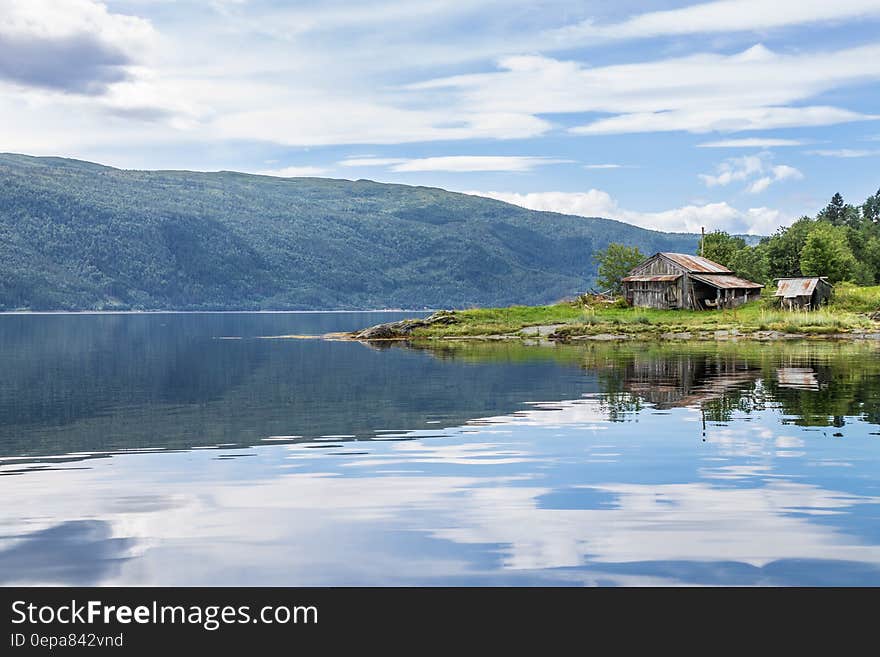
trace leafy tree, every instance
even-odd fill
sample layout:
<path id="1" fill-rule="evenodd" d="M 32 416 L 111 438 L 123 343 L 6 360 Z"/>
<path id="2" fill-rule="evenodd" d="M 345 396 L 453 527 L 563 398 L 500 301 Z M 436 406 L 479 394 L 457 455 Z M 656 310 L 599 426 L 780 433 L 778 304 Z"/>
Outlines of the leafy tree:
<path id="1" fill-rule="evenodd" d="M 873 276 L 869 284 L 880 283 L 880 237 L 871 237 L 866 243 L 863 250 L 863 262 L 872 270 Z"/>
<path id="2" fill-rule="evenodd" d="M 827 276 L 830 282 L 834 283 L 853 278 L 857 271 L 857 262 L 851 251 L 844 231 L 839 226 L 835 226 L 825 221 L 817 221 L 808 234 L 800 258 L 801 273 L 806 276 Z"/>
<path id="3" fill-rule="evenodd" d="M 767 258 L 767 249 L 765 244 L 759 244 L 753 247 L 746 247 L 737 253 L 734 257 L 732 263 L 729 267 L 739 276 L 758 283 L 765 283 L 770 280 L 769 269 L 769 264 Z"/>
<path id="4" fill-rule="evenodd" d="M 808 235 L 815 221 L 808 217 L 803 217 L 787 228 L 781 228 L 763 243 L 765 249 L 768 266 L 768 279 L 796 276 L 801 275 L 800 256 Z"/>
<path id="5" fill-rule="evenodd" d="M 734 268 L 734 262 L 739 252 L 747 248 L 745 240 L 740 237 L 735 237 L 723 231 L 714 231 L 702 238 L 698 246 L 697 253 L 713 261 L 723 265 L 733 270 Z"/>
<path id="6" fill-rule="evenodd" d="M 873 285 L 874 283 L 875 270 L 870 264 L 856 258 L 854 261 L 852 272 L 849 280 L 857 285 L 866 286 Z"/>
<path id="7" fill-rule="evenodd" d="M 616 293 L 620 293 L 622 289 L 621 279 L 636 266 L 646 259 L 638 247 L 631 247 L 618 243 L 610 243 L 607 248 L 594 254 L 594 258 L 598 265 L 598 273 L 597 284 L 601 290 L 611 290 Z"/>
<path id="8" fill-rule="evenodd" d="M 757 282 L 762 283 L 769 279 L 766 246 L 760 245 L 753 247 L 748 246 L 742 237 L 732 236 L 724 231 L 715 231 L 706 235 L 700 242 L 697 252 L 707 258 L 729 268 L 739 276 Z"/>

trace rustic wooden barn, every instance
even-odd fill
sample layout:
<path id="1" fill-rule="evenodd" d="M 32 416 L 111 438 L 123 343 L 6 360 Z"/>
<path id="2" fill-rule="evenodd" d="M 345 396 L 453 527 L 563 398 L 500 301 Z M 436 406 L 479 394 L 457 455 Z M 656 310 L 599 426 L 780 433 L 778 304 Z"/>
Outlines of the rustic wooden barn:
<path id="1" fill-rule="evenodd" d="M 818 308 L 829 300 L 834 288 L 828 281 L 826 277 L 796 277 L 777 279 L 777 289 L 774 296 L 780 299 L 780 303 L 782 307 L 790 310 L 801 309 L 809 310 Z"/>
<path id="2" fill-rule="evenodd" d="M 662 309 L 709 309 L 734 307 L 758 296 L 762 285 L 735 276 L 731 270 L 708 259 L 693 255 L 674 253 L 656 253 L 631 271 L 622 279 L 626 299 L 629 305 Z"/>

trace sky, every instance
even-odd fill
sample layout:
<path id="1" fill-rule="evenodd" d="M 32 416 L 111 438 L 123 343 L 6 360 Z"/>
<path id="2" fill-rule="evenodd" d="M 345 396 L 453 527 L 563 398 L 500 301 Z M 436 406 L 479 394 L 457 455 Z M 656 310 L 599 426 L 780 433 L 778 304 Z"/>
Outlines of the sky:
<path id="1" fill-rule="evenodd" d="M 492 197 L 536 209 L 612 218 L 663 231 L 723 230 L 764 235 L 824 206 L 836 191 L 858 204 L 880 187 L 880 0 L 717 0 L 708 2 L 525 0 L 329 0 L 0 0 L 0 151 L 79 158 L 129 169 L 233 170 L 288 177 L 316 176 L 433 186 Z"/>

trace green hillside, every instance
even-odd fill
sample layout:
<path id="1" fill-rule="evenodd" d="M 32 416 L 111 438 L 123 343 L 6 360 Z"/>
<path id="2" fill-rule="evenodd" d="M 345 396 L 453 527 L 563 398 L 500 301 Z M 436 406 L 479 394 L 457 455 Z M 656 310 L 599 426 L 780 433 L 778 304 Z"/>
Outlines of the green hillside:
<path id="1" fill-rule="evenodd" d="M 127 171 L 74 160 L 0 154 L 0 309 L 321 309 L 453 307 L 547 303 L 590 287 L 596 269 L 591 254 L 613 241 L 638 246 L 645 254 L 661 250 L 694 252 L 697 236 L 653 232 L 615 221 L 531 211 L 498 201 L 431 188 L 318 178 L 287 179 L 230 172 Z"/>

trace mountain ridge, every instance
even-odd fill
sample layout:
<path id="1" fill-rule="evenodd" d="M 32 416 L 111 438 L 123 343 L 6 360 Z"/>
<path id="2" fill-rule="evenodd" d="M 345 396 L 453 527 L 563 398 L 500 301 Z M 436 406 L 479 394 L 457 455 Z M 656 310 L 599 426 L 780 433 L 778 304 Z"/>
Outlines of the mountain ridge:
<path id="1" fill-rule="evenodd" d="M 596 272 L 592 254 L 614 240 L 641 247 L 642 251 L 694 251 L 699 235 L 648 230 L 614 220 L 529 210 L 496 200 L 432 187 L 317 177 L 285 178 L 229 171 L 129 170 L 74 159 L 1 153 L 0 158 L 0 309 L 65 310 L 139 309 L 146 310 L 312 310 L 393 307 L 426 308 L 545 303 L 589 289 Z"/>

